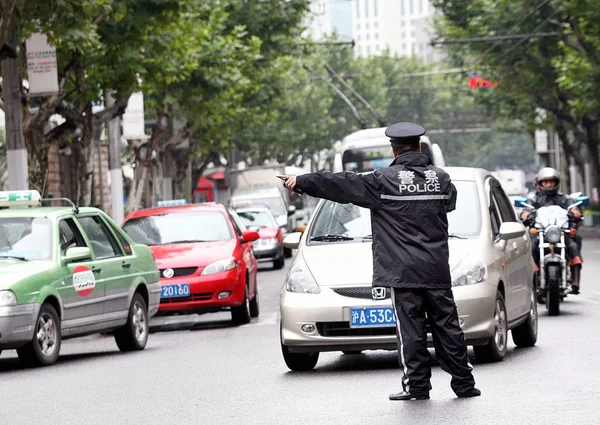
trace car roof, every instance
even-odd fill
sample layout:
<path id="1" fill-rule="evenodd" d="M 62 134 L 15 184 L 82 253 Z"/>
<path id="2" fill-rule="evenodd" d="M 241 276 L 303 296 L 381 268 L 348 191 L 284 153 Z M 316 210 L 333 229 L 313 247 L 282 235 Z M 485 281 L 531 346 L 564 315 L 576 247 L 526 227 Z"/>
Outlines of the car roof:
<path id="1" fill-rule="evenodd" d="M 225 208 L 222 204 L 210 203 L 201 203 L 197 204 L 193 204 L 164 207 L 156 207 L 138 210 L 127 215 L 126 220 L 134 218 L 177 213 L 194 212 L 226 212 Z"/>
<path id="2" fill-rule="evenodd" d="M 20 217 L 44 217 L 52 219 L 66 215 L 70 215 L 74 214 L 74 209 L 70 206 L 59 206 L 57 207 L 38 207 L 26 208 L 28 207 L 20 208 L 10 208 L 0 209 L 0 218 L 5 217 L 9 217 L 13 218 Z M 92 207 L 83 207 L 78 209 L 79 214 L 86 213 L 96 213 L 102 211 Z"/>
<path id="3" fill-rule="evenodd" d="M 486 178 L 489 175 L 491 175 L 489 171 L 481 168 L 471 167 L 444 167 L 443 170 L 447 172 L 453 181 L 475 181 Z"/>
<path id="4" fill-rule="evenodd" d="M 256 205 L 252 206 L 235 208 L 236 213 L 237 212 L 243 212 L 258 211 L 271 212 L 271 210 L 266 206 L 259 205 Z"/>

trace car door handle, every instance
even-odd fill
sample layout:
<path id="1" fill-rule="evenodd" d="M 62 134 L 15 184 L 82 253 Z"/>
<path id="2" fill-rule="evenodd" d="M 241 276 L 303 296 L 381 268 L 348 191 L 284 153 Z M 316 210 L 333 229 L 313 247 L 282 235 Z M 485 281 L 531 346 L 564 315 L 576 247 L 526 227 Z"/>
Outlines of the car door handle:
<path id="1" fill-rule="evenodd" d="M 131 267 L 131 263 L 129 263 L 123 262 L 122 265 L 123 268 L 129 268 Z"/>
<path id="2" fill-rule="evenodd" d="M 92 270 L 94 274 L 99 274 L 101 272 L 101 268 L 93 268 Z"/>

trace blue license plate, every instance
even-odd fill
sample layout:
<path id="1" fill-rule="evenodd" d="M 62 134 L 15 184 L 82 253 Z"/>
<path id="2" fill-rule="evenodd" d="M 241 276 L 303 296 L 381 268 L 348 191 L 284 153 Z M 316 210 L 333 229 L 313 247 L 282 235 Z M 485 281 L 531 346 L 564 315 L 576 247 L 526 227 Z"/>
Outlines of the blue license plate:
<path id="1" fill-rule="evenodd" d="M 190 288 L 189 284 L 176 284 L 174 285 L 170 285 L 162 286 L 161 298 L 172 298 L 185 297 L 190 296 Z"/>
<path id="2" fill-rule="evenodd" d="M 395 326 L 395 319 L 393 307 L 365 307 L 363 308 L 350 308 L 350 327 L 366 327 L 389 326 Z"/>

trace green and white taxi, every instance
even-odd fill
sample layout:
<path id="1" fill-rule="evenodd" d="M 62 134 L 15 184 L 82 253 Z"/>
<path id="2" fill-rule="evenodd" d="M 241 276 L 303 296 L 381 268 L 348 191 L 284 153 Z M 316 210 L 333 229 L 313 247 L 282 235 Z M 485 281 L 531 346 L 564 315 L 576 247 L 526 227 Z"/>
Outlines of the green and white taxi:
<path id="1" fill-rule="evenodd" d="M 99 333 L 113 333 L 120 351 L 142 350 L 146 347 L 149 331 L 149 318 L 156 314 L 160 301 L 159 273 L 153 256 L 148 246 L 136 243 L 102 211 L 96 208 L 78 208 L 70 200 L 62 198 L 43 200 L 38 191 L 0 191 L 0 350 L 16 349 L 21 362 L 31 365 L 50 365 L 57 360 L 63 339 Z M 68 202 L 72 206 L 41 206 L 59 200 Z"/>

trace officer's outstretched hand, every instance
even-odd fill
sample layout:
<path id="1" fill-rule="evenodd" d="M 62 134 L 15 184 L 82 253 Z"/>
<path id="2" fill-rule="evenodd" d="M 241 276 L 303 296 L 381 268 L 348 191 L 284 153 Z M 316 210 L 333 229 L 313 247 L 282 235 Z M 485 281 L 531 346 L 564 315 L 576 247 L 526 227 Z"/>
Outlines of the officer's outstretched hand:
<path id="1" fill-rule="evenodd" d="M 294 176 L 280 175 L 276 177 L 278 177 L 284 180 L 284 185 L 288 190 L 293 191 L 296 189 L 296 177 Z"/>

